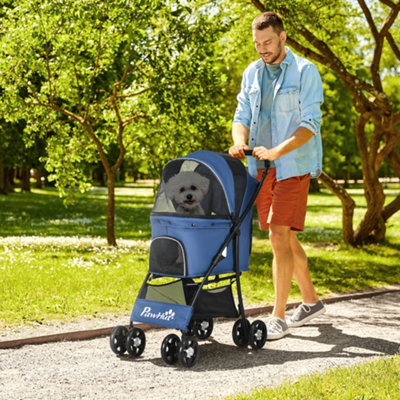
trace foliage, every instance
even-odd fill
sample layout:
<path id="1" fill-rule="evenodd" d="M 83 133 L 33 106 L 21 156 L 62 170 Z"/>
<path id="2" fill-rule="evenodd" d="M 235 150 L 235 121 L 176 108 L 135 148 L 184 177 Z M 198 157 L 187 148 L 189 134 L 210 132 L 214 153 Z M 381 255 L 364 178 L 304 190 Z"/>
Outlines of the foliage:
<path id="1" fill-rule="evenodd" d="M 399 89 L 400 49 L 396 41 L 400 33 L 398 19 L 400 4 L 389 1 L 378 0 L 353 2 L 345 0 L 339 2 L 331 0 L 306 1 L 292 0 L 288 1 L 276 0 L 262 1 L 252 0 L 253 5 L 260 11 L 270 10 L 278 12 L 283 16 L 288 37 L 287 42 L 290 46 L 308 58 L 324 66 L 340 79 L 351 97 L 356 114 L 354 129 L 358 148 L 367 204 L 367 208 L 363 217 L 355 230 L 353 226 L 353 220 L 355 204 L 348 192 L 325 173 L 321 174 L 320 180 L 341 199 L 343 210 L 343 240 L 354 245 L 370 242 L 379 242 L 385 239 L 387 221 L 400 209 L 400 194 L 389 204 L 385 204 L 385 194 L 379 178 L 379 171 L 387 171 L 389 165 L 395 175 L 400 177 L 400 156 L 399 152 L 400 136 L 400 111 L 398 102 L 392 91 L 386 92 L 387 88 L 385 81 L 390 81 Z"/>

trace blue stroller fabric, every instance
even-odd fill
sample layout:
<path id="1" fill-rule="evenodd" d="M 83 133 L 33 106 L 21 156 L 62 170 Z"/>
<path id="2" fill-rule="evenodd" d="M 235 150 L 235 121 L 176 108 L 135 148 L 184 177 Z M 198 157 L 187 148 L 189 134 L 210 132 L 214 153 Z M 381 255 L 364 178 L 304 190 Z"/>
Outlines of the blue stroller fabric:
<path id="1" fill-rule="evenodd" d="M 193 279 L 211 275 L 231 274 L 236 272 L 236 243 L 238 243 L 238 264 L 240 272 L 248 270 L 252 239 L 252 230 L 253 196 L 259 182 L 248 174 L 242 162 L 229 156 L 208 151 L 200 151 L 172 160 L 165 166 L 153 209 L 151 214 L 152 238 L 150 249 L 148 275 L 132 311 L 131 320 L 185 330 L 194 312 L 188 290 L 198 287 L 191 283 Z M 231 289 L 216 293 L 202 291 L 199 301 L 205 300 L 211 304 L 215 298 L 227 303 L 233 303 Z M 157 285 L 147 282 L 150 275 L 154 277 L 169 277 L 178 279 L 178 283 Z M 240 219 L 239 241 L 227 240 L 233 230 L 239 223 Z"/>

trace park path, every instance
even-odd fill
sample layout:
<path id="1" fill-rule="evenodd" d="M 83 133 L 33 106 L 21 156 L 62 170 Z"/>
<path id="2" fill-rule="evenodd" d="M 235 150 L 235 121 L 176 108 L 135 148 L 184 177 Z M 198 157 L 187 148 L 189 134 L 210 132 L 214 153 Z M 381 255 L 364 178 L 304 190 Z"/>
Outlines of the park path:
<path id="1" fill-rule="evenodd" d="M 267 343 L 262 350 L 256 351 L 236 347 L 231 340 L 232 321 L 220 321 L 215 324 L 213 335 L 209 340 L 200 343 L 198 364 L 189 370 L 178 366 L 168 366 L 161 360 L 160 347 L 163 338 L 172 331 L 161 329 L 146 331 L 147 344 L 145 351 L 139 359 L 133 359 L 126 356 L 118 357 L 111 352 L 107 337 L 83 341 L 63 342 L 24 346 L 18 349 L 0 349 L 0 400 L 56 399 L 79 399 L 130 399 L 141 400 L 164 399 L 168 400 L 215 399 L 266 386 L 274 386 L 287 379 L 295 379 L 302 375 L 342 366 L 346 366 L 376 358 L 396 354 L 400 349 L 400 290 L 391 293 L 328 304 L 327 313 L 306 326 L 292 329 L 292 333 L 284 339 Z M 125 324 L 129 321 L 127 316 L 116 323 Z"/>

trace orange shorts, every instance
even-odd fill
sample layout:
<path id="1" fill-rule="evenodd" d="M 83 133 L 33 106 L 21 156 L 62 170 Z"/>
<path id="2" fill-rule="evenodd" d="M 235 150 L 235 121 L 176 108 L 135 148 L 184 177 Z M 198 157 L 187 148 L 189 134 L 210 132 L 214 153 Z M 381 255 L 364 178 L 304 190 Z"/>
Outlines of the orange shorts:
<path id="1" fill-rule="evenodd" d="M 256 205 L 259 218 L 260 229 L 265 230 L 269 229 L 269 224 L 288 226 L 295 231 L 303 231 L 304 227 L 307 205 L 307 200 L 310 182 L 310 174 L 293 177 L 280 181 L 276 181 L 276 169 L 271 167 L 268 171 L 267 176 L 259 193 L 256 199 Z M 258 172 L 257 178 L 260 182 L 263 171 L 261 168 Z"/>

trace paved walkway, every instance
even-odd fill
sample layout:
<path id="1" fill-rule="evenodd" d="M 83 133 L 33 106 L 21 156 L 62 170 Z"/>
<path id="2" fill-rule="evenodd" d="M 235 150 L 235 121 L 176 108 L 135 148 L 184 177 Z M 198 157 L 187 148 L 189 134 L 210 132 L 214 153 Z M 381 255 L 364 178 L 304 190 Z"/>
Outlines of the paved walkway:
<path id="1" fill-rule="evenodd" d="M 329 304 L 327 313 L 306 326 L 292 329 L 292 334 L 283 339 L 267 343 L 263 349 L 256 352 L 251 350 L 238 348 L 233 344 L 231 336 L 233 321 L 218 322 L 210 339 L 200 343 L 198 364 L 191 369 L 167 365 L 161 360 L 160 347 L 163 337 L 174 331 L 164 330 L 152 330 L 146 332 L 147 343 L 145 352 L 138 360 L 126 356 L 118 357 L 111 352 L 108 337 L 86 341 L 53 343 L 38 345 L 28 345 L 18 349 L 0 350 L 0 400 L 53 399 L 120 399 L 150 400 L 155 399 L 207 399 L 218 398 L 266 386 L 276 385 L 287 379 L 295 379 L 302 375 L 331 368 L 350 365 L 379 357 L 396 354 L 400 349 L 400 291 L 372 297 Z M 125 325 L 129 321 L 128 317 L 118 322 Z"/>

